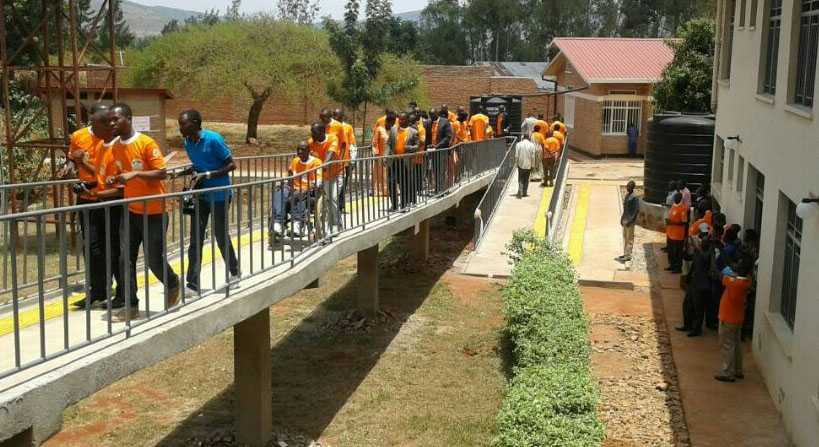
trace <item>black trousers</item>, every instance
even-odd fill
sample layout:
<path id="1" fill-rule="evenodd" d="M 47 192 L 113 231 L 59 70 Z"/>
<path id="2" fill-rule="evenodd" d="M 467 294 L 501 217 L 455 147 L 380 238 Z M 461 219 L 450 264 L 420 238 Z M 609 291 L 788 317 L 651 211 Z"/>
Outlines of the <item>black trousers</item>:
<path id="1" fill-rule="evenodd" d="M 209 219 L 213 217 L 213 235 L 231 275 L 239 275 L 239 266 L 235 252 L 227 231 L 228 221 L 228 212 L 230 201 L 211 202 L 207 200 L 199 199 L 198 204 L 198 220 L 196 215 L 191 216 L 191 238 L 188 253 L 189 264 L 187 268 L 186 278 L 187 284 L 198 290 L 200 285 L 201 259 L 205 235 Z"/>
<path id="2" fill-rule="evenodd" d="M 88 293 L 91 301 L 103 301 L 107 299 L 112 276 L 116 281 L 115 297 L 122 300 L 124 289 L 124 284 L 120 259 L 120 228 L 122 216 L 122 206 L 108 207 L 108 228 L 106 232 L 106 209 L 100 208 L 78 213 L 83 240 L 88 242 L 88 256 L 85 256 L 85 247 L 83 247 L 85 266 L 89 278 Z M 77 204 L 97 203 L 79 199 Z M 110 246 L 110 258 L 107 257 L 106 246 Z"/>
<path id="3" fill-rule="evenodd" d="M 668 263 L 672 270 L 677 271 L 681 270 L 682 266 L 683 256 L 684 240 L 674 240 L 668 239 Z"/>
<path id="4" fill-rule="evenodd" d="M 524 196 L 528 195 L 529 178 L 530 178 L 531 169 L 526 169 L 518 168 L 518 196 Z"/>
<path id="5" fill-rule="evenodd" d="M 555 166 L 556 160 L 553 158 L 542 158 L 543 174 L 543 184 L 554 181 L 555 173 Z"/>
<path id="6" fill-rule="evenodd" d="M 348 184 L 351 178 L 352 172 L 352 164 L 348 164 L 344 169 L 344 171 L 341 175 L 343 176 L 341 186 L 338 193 L 338 204 L 339 212 L 343 213 L 345 209 L 345 195 L 347 190 Z"/>
<path id="7" fill-rule="evenodd" d="M 450 151 L 445 149 L 440 149 L 435 151 L 432 157 L 432 168 L 435 181 L 435 191 L 437 195 L 444 192 L 449 188 L 447 177 L 448 163 L 448 156 L 450 155 Z"/>
<path id="8" fill-rule="evenodd" d="M 705 303 L 705 322 L 708 327 L 713 328 L 718 327 L 719 321 L 718 316 L 721 297 L 724 290 L 724 287 L 720 281 L 712 281 L 712 288 L 708 298 Z"/>
<path id="9" fill-rule="evenodd" d="M 138 303 L 136 280 L 137 280 L 136 267 L 140 246 L 143 246 L 145 263 L 154 275 L 169 289 L 179 288 L 179 278 L 167 262 L 165 246 L 168 221 L 165 214 L 144 215 L 128 212 L 127 219 L 127 236 L 122 238 L 122 259 L 129 276 L 128 278 L 131 304 Z"/>
<path id="10" fill-rule="evenodd" d="M 411 176 L 411 171 L 409 167 L 403 159 L 392 160 L 392 164 L 389 168 L 388 173 L 388 186 L 391 202 L 392 210 L 402 209 L 406 208 L 409 204 L 415 202 L 414 197 L 414 182 Z M 399 200 L 399 188 L 400 190 L 400 203 Z"/>
<path id="11" fill-rule="evenodd" d="M 686 291 L 683 306 L 683 310 L 684 326 L 690 331 L 701 332 L 705 314 L 705 309 L 706 305 L 710 299 L 711 293 L 710 289 L 698 290 L 690 286 Z"/>

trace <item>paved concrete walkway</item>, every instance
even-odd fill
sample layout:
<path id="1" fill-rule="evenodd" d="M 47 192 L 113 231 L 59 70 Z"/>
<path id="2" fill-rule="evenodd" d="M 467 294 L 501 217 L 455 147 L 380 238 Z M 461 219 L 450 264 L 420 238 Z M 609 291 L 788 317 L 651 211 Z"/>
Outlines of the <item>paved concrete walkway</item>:
<path id="1" fill-rule="evenodd" d="M 520 199 L 516 198 L 518 183 L 517 170 L 515 170 L 509 181 L 505 192 L 480 244 L 468 259 L 463 273 L 475 276 L 498 277 L 508 277 L 511 273 L 511 268 L 506 255 L 506 244 L 511 241 L 512 236 L 515 231 L 524 228 L 533 228 L 536 233 L 545 234 L 545 212 L 548 207 L 553 187 L 542 188 L 539 182 L 530 182 L 528 196 Z"/>
<path id="2" fill-rule="evenodd" d="M 720 363 L 719 343 L 716 331 L 705 330 L 705 336 L 690 338 L 684 333 L 673 330 L 682 323 L 682 301 L 685 293 L 679 288 L 679 276 L 661 270 L 667 266 L 667 256 L 660 251 L 661 244 L 652 244 L 650 248 L 658 262 L 658 272 L 652 278 L 652 289 L 662 303 L 666 326 L 669 331 L 674 360 L 678 373 L 682 400 L 693 446 L 702 447 L 742 446 L 747 447 L 783 447 L 789 445 L 782 421 L 756 365 L 749 341 L 743 344 L 743 358 L 745 379 L 732 383 L 717 382 L 714 378 Z"/>

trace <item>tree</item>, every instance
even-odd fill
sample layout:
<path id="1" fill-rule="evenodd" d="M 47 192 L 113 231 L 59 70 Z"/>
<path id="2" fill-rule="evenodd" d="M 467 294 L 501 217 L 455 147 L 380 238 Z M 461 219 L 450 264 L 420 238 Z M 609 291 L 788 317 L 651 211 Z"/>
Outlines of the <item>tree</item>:
<path id="1" fill-rule="evenodd" d="M 165 35 L 173 32 L 177 32 L 180 31 L 181 27 L 178 20 L 176 19 L 172 19 L 172 20 L 165 24 L 162 29 L 161 31 L 161 35 Z"/>
<path id="2" fill-rule="evenodd" d="M 712 72 L 713 62 L 713 45 L 715 29 L 714 23 L 709 19 L 697 19 L 685 23 L 678 31 L 678 36 L 681 40 L 667 42 L 674 49 L 674 58 L 671 64 L 664 70 L 662 80 L 654 86 L 654 97 L 657 110 L 665 110 L 689 112 L 709 112 L 711 103 Z"/>
<path id="3" fill-rule="evenodd" d="M 277 18 L 283 21 L 307 25 L 314 23 L 319 7 L 316 0 L 277 0 Z"/>
<path id="4" fill-rule="evenodd" d="M 414 22 L 405 20 L 392 16 L 389 20 L 387 42 L 387 52 L 397 55 L 415 55 L 418 53 L 419 39 L 419 31 L 417 26 Z"/>
<path id="5" fill-rule="evenodd" d="M 124 18 L 121 6 L 121 0 L 110 0 L 112 9 L 114 7 L 114 15 L 113 20 L 114 34 L 113 38 L 117 48 L 123 48 L 129 46 L 135 37 Z M 97 34 L 99 35 L 97 44 L 100 49 L 104 51 L 110 49 L 112 44 L 111 39 L 112 36 L 107 31 L 109 28 L 109 18 L 107 14 L 102 20 L 102 30 Z"/>
<path id="6" fill-rule="evenodd" d="M 421 48 L 425 57 L 424 62 L 431 64 L 456 65 L 465 65 L 471 62 L 469 47 L 467 41 L 467 34 L 463 25 L 463 12 L 457 0 L 432 0 L 422 12 L 420 29 L 421 35 Z"/>
<path id="7" fill-rule="evenodd" d="M 240 12 L 241 0 L 231 0 L 231 4 L 227 7 L 225 16 L 225 20 L 237 21 L 241 19 L 242 15 Z"/>
<path id="8" fill-rule="evenodd" d="M 297 98 L 314 93 L 318 82 L 332 76 L 339 71 L 337 62 L 329 48 L 326 35 L 312 27 L 277 21 L 266 17 L 259 16 L 252 19 L 222 22 L 209 26 L 197 25 L 189 26 L 179 32 L 162 36 L 143 51 L 135 55 L 128 74 L 128 81 L 137 86 L 168 88 L 190 94 L 202 100 L 213 98 L 214 92 L 233 97 L 237 103 L 248 106 L 246 141 L 256 140 L 259 117 L 266 101 L 273 96 Z"/>

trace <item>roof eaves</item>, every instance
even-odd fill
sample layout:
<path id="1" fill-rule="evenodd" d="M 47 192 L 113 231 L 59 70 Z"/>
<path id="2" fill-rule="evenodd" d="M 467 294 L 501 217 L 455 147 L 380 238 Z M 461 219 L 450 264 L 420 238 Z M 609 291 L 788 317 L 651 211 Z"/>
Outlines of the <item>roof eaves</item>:
<path id="1" fill-rule="evenodd" d="M 662 80 L 659 78 L 595 78 L 588 81 L 591 84 L 654 84 Z"/>

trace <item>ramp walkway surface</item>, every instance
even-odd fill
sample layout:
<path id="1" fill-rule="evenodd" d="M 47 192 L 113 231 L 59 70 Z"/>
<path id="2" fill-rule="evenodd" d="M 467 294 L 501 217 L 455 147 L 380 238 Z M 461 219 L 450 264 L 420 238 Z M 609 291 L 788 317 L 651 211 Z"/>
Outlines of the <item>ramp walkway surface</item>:
<path id="1" fill-rule="evenodd" d="M 500 203 L 495 211 L 482 239 L 467 261 L 463 273 L 467 275 L 489 277 L 510 277 L 512 267 L 507 258 L 505 246 L 510 242 L 515 231 L 525 228 L 531 228 L 538 234 L 545 234 L 546 214 L 553 187 L 540 187 L 540 182 L 530 182 L 528 196 L 518 199 L 516 195 L 518 186 L 517 170 L 515 169 L 509 180 Z"/>

